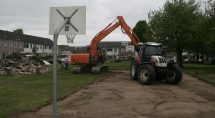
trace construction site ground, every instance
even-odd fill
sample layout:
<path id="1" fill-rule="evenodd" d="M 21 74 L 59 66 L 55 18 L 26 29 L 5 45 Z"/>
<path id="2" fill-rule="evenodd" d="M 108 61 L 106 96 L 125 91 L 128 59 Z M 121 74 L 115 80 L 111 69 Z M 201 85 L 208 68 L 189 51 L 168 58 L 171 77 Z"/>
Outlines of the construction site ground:
<path id="1" fill-rule="evenodd" d="M 113 75 L 102 80 L 96 82 L 81 89 L 58 103 L 57 112 L 59 118 L 215 118 L 215 87 L 202 81 L 192 77 L 186 74 L 183 75 L 183 79 L 181 83 L 177 85 L 168 85 L 162 81 L 158 81 L 151 85 L 142 85 L 136 81 L 130 80 L 129 71 L 116 71 Z M 50 118 L 52 113 L 51 110 L 52 106 L 49 105 L 42 108 L 35 112 L 29 112 L 21 114 L 18 118 Z"/>

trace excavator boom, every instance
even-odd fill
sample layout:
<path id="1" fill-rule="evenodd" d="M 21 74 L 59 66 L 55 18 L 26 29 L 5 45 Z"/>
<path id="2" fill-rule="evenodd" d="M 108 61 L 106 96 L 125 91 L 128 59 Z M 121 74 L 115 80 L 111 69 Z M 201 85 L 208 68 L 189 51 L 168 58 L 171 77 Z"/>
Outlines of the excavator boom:
<path id="1" fill-rule="evenodd" d="M 97 57 L 98 54 L 97 53 L 97 47 L 100 41 L 113 31 L 120 26 L 121 26 L 121 29 L 128 35 L 131 40 L 132 44 L 136 46 L 138 44 L 139 40 L 135 33 L 133 31 L 127 24 L 124 19 L 123 16 L 117 16 L 118 22 L 114 23 L 116 24 L 111 23 L 105 28 L 95 36 L 92 40 L 90 45 L 90 49 L 89 51 L 90 57 L 92 60 L 97 59 L 98 55 Z"/>

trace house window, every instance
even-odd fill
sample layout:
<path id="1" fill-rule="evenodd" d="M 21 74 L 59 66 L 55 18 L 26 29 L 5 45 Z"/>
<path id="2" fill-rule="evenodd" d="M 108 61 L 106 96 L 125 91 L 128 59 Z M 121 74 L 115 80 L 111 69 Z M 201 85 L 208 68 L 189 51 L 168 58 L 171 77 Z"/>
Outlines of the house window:
<path id="1" fill-rule="evenodd" d="M 24 43 L 24 48 L 29 48 L 29 43 Z"/>
<path id="2" fill-rule="evenodd" d="M 123 46 L 127 46 L 128 44 L 128 42 L 121 42 L 122 47 Z"/>
<path id="3" fill-rule="evenodd" d="M 49 49 L 52 49 L 52 46 L 49 46 Z"/>
<path id="4" fill-rule="evenodd" d="M 108 52 L 112 52 L 114 50 L 112 48 L 108 48 L 107 50 Z"/>
<path id="5" fill-rule="evenodd" d="M 33 44 L 33 48 L 36 48 L 36 44 Z"/>
<path id="6" fill-rule="evenodd" d="M 125 52 L 125 49 L 121 49 L 121 52 Z"/>
<path id="7" fill-rule="evenodd" d="M 6 54 L 4 52 L 2 55 L 3 59 L 7 58 L 6 57 Z"/>

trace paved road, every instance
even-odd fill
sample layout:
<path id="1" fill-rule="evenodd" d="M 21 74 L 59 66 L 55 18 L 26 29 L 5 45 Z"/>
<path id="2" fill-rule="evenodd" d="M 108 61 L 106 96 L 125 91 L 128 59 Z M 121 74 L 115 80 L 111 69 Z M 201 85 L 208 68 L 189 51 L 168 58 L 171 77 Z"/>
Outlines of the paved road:
<path id="1" fill-rule="evenodd" d="M 159 81 L 154 84 L 149 86 L 144 86 L 135 81 L 129 79 L 129 71 L 121 71 L 123 72 L 118 72 L 112 76 L 101 81 L 88 86 L 71 95 L 64 100 L 58 103 L 58 117 L 61 118 L 157 118 L 155 117 L 162 118 L 215 118 L 215 87 L 194 78 L 188 75 L 184 74 L 182 82 L 178 85 L 168 85 Z M 50 118 L 51 110 L 51 105 L 44 107 L 36 112 L 30 113 L 26 113 L 20 116 L 23 118 Z"/>

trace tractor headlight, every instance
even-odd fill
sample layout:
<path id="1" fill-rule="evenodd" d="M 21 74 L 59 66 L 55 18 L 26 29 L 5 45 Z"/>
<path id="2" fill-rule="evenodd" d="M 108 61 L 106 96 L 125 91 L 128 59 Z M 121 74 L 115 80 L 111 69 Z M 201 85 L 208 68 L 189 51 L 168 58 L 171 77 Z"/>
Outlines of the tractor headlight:
<path id="1" fill-rule="evenodd" d="M 177 60 L 175 55 L 173 58 L 174 63 L 176 63 Z"/>

